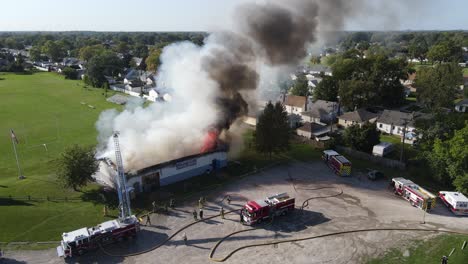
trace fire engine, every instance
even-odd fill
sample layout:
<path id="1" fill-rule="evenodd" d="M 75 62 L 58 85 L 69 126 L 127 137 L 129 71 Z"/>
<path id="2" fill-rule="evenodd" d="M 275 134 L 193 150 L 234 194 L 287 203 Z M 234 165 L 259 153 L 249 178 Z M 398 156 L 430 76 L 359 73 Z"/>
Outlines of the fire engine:
<path id="1" fill-rule="evenodd" d="M 436 195 L 435 195 L 423 188 L 411 181 L 403 178 L 392 178 L 392 186 L 393 184 L 395 194 L 399 195 L 408 201 L 414 206 L 424 210 L 429 210 L 435 207 L 436 203 Z"/>
<path id="2" fill-rule="evenodd" d="M 249 225 L 252 225 L 256 223 L 261 223 L 262 221 L 272 217 L 281 215 L 285 215 L 289 212 L 294 210 L 295 202 L 295 198 L 291 197 L 286 193 L 281 193 L 283 194 L 278 194 L 268 197 L 265 199 L 247 202 L 241 211 L 241 218 L 243 222 Z"/>
<path id="3" fill-rule="evenodd" d="M 323 153 L 322 158 L 327 165 L 334 171 L 334 173 L 340 176 L 350 176 L 351 174 L 352 163 L 347 159 L 343 156 L 333 150 L 324 150 Z"/>
<path id="4" fill-rule="evenodd" d="M 468 216 L 468 198 L 461 193 L 457 192 L 440 191 L 439 194 L 440 199 L 444 202 L 447 207 L 456 215 L 463 215 Z"/>
<path id="5" fill-rule="evenodd" d="M 118 137 L 118 132 L 115 132 L 113 136 L 115 149 L 117 174 L 117 192 L 119 199 L 119 219 L 108 221 L 91 228 L 83 228 L 70 232 L 62 234 L 62 240 L 57 248 L 57 253 L 59 257 L 64 257 L 66 258 L 84 254 L 86 252 L 97 248 L 101 245 L 105 245 L 128 238 L 136 236 L 136 235 L 140 228 L 138 218 L 131 213 L 129 193 L 127 188 L 126 177 L 124 172 Z M 107 162 L 111 162 L 109 159 Z"/>

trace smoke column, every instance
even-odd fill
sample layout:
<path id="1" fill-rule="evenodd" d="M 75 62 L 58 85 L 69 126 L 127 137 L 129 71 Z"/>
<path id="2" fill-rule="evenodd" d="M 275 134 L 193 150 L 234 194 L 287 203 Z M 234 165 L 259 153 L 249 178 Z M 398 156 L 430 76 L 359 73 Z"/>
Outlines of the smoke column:
<path id="1" fill-rule="evenodd" d="M 349 16 L 357 15 L 357 11 L 365 9 L 364 0 L 299 0 L 287 1 L 271 0 L 262 4 L 254 3 L 243 4 L 236 9 L 234 19 L 237 23 L 234 29 L 212 33 L 205 40 L 204 46 L 200 47 L 188 42 L 172 44 L 163 50 L 157 81 L 158 88 L 171 89 L 172 101 L 162 104 L 156 103 L 144 108 L 141 101 L 130 104 L 121 114 L 114 110 L 103 112 L 96 124 L 99 134 L 98 158 L 106 157 L 114 160 L 114 149 L 111 135 L 114 130 L 120 131 L 120 141 L 125 170 L 135 171 L 162 162 L 200 152 L 204 138 L 210 129 L 215 128 L 225 132 L 239 118 L 248 113 L 249 109 L 248 101 L 255 101 L 246 95 L 252 96 L 261 83 L 268 84 L 265 79 L 280 74 L 281 70 L 293 66 L 306 57 L 308 46 L 322 36 L 318 30 L 341 30 Z M 101 170 L 94 177 L 99 181 L 112 186 L 112 174 L 102 165 Z"/>

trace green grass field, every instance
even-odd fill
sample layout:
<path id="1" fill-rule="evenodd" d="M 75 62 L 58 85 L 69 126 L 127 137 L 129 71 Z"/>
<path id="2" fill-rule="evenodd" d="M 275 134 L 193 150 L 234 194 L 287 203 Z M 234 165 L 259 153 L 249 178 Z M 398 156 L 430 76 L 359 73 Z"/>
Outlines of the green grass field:
<path id="1" fill-rule="evenodd" d="M 408 249 L 409 255 L 404 256 L 403 252 L 399 249 L 393 249 L 389 251 L 381 258 L 370 260 L 367 264 L 416 264 L 439 263 L 443 255 L 448 256 L 453 248 L 455 248 L 454 253 L 449 258 L 449 264 L 463 264 L 468 263 L 468 246 L 463 250 L 460 249 L 464 241 L 468 241 L 468 236 L 456 236 L 442 235 L 424 242 L 420 241 L 416 242 Z"/>
<path id="2" fill-rule="evenodd" d="M 54 161 L 66 147 L 73 144 L 88 145 L 95 145 L 97 133 L 94 125 L 101 111 L 117 107 L 116 105 L 106 102 L 101 89 L 85 89 L 80 81 L 74 81 L 64 80 L 62 76 L 52 73 L 37 73 L 30 75 L 0 74 L 0 197 L 13 196 L 52 197 L 80 198 L 83 194 L 62 188 L 56 179 L 54 172 Z M 58 202 L 8 201 L 4 199 L 0 201 L 0 241 L 34 241 L 59 240 L 61 233 L 65 231 L 87 225 L 94 224 L 102 219 L 101 213 L 102 207 L 89 202 Z M 19 141 L 17 148 L 22 169 L 26 179 L 18 181 L 18 176 L 9 129 L 13 129 Z M 85 191 L 94 190 L 97 186 L 89 186 Z M 87 105 L 93 105 L 95 109 L 91 108 Z"/>

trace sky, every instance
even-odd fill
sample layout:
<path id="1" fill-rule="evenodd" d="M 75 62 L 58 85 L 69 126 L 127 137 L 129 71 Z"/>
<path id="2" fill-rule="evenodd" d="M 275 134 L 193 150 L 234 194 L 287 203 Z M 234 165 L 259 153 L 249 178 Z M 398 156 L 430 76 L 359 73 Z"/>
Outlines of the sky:
<path id="1" fill-rule="evenodd" d="M 113 31 L 210 31 L 227 27 L 232 24 L 232 13 L 236 6 L 243 2 L 254 1 L 261 2 L 266 0 L 80 0 L 76 1 L 64 0 L 2 0 L 0 6 L 0 31 Z M 410 6 L 399 6 L 397 12 L 390 18 L 382 19 L 382 14 L 374 13 L 367 16 L 362 16 L 347 23 L 345 30 L 452 30 L 461 29 L 468 30 L 468 16 L 466 0 L 402 0 L 402 2 L 413 2 Z M 390 2 L 396 0 L 367 0 L 374 1 Z"/>

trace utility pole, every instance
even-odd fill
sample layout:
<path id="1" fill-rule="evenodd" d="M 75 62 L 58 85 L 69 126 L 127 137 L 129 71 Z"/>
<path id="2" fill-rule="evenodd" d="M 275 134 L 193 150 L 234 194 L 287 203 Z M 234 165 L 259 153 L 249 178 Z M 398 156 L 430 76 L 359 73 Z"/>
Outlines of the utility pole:
<path id="1" fill-rule="evenodd" d="M 402 118 L 404 127 L 403 132 L 402 139 L 402 143 L 400 157 L 400 162 L 403 162 L 403 158 L 404 150 L 406 135 L 407 126 L 408 124 L 412 119 Z"/>

